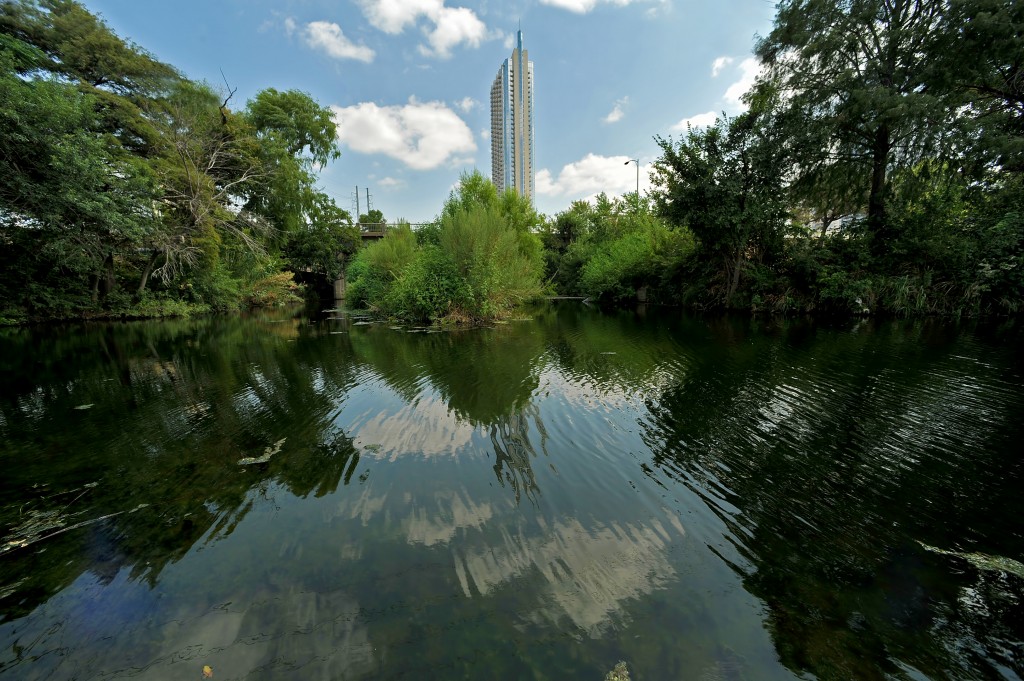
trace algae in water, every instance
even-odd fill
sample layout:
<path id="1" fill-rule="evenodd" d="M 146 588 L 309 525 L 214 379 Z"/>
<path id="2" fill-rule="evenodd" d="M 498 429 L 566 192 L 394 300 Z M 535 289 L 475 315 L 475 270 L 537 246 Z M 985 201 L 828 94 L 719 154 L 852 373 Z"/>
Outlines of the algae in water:
<path id="1" fill-rule="evenodd" d="M 247 465 L 267 463 L 273 456 L 280 452 L 282 446 L 287 438 L 283 438 L 272 445 L 267 447 L 262 455 L 258 457 L 244 457 L 238 461 L 238 465 Z"/>
<path id="2" fill-rule="evenodd" d="M 921 542 L 917 542 L 926 550 L 942 555 L 954 556 L 967 561 L 980 570 L 997 571 L 1013 574 L 1024 579 L 1024 564 L 1011 558 L 980 553 L 967 553 L 941 549 Z"/>

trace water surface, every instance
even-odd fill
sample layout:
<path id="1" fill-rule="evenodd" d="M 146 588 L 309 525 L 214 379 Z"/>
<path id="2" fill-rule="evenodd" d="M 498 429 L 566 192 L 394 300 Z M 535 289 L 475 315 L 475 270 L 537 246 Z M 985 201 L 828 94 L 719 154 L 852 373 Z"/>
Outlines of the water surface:
<path id="1" fill-rule="evenodd" d="M 241 317 L 0 330 L 0 679 L 188 679 L 210 665 L 216 679 L 600 679 L 618 660 L 626 660 L 636 679 L 1016 679 L 1024 675 L 1024 462 L 1024 365 L 1015 324 L 952 324 L 938 321 L 821 323 L 685 317 L 676 311 L 604 313 L 573 302 L 536 309 L 533 318 L 485 329 L 440 333 L 366 322 L 343 314 L 261 313 Z"/>

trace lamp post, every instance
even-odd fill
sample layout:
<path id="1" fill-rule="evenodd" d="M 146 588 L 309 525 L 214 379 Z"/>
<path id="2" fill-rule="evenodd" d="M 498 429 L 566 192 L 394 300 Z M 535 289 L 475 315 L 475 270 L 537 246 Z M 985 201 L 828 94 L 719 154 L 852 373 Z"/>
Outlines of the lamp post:
<path id="1" fill-rule="evenodd" d="M 637 168 L 636 175 L 636 188 L 637 200 L 639 201 L 639 159 L 628 159 L 623 165 L 627 165 L 630 163 L 635 163 Z"/>
<path id="2" fill-rule="evenodd" d="M 627 165 L 630 163 L 636 163 L 636 204 L 638 208 L 640 204 L 639 199 L 639 159 L 629 159 L 623 164 Z"/>

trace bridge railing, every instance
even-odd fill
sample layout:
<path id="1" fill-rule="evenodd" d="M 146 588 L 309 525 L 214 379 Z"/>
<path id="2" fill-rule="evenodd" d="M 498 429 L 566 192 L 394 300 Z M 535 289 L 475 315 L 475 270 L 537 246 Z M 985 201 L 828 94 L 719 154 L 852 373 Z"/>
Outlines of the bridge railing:
<path id="1" fill-rule="evenodd" d="M 382 236 L 389 230 L 395 227 L 395 224 L 381 223 L 356 223 L 362 234 L 367 237 L 378 237 Z M 421 227 L 433 223 L 396 223 L 399 224 L 406 224 L 415 231 Z"/>
<path id="2" fill-rule="evenodd" d="M 361 232 L 370 235 L 383 235 L 390 226 L 386 223 L 358 223 Z"/>

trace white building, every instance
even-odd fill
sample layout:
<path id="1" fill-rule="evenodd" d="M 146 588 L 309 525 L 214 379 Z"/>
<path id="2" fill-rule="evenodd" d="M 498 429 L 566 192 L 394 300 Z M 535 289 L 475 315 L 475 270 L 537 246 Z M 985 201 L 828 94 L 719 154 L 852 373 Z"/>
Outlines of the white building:
<path id="1" fill-rule="evenodd" d="M 499 70 L 491 89 L 491 120 L 492 180 L 499 192 L 511 187 L 520 195 L 532 199 L 534 195 L 534 155 L 533 86 L 534 66 L 523 47 L 522 31 L 517 31 L 517 43 L 510 58 L 505 60 Z"/>

